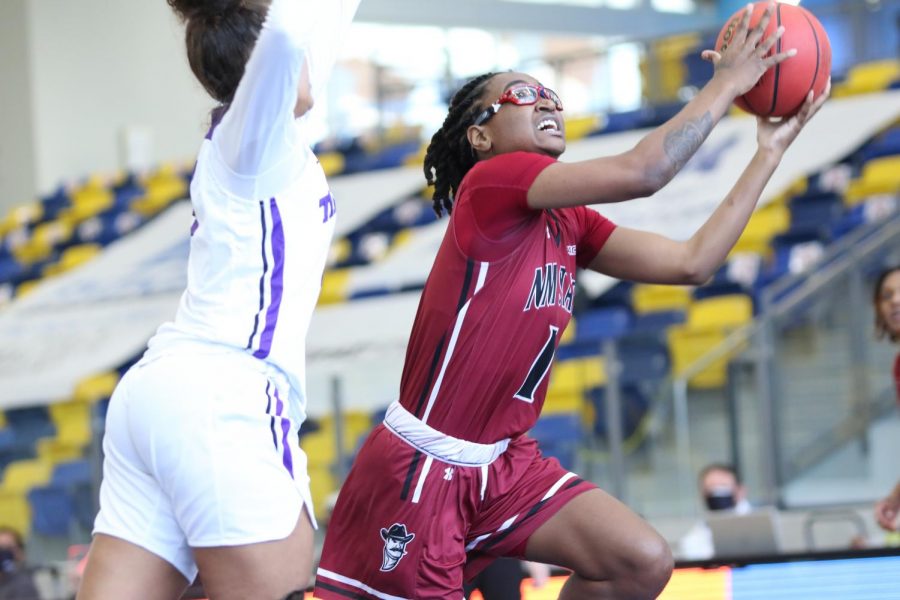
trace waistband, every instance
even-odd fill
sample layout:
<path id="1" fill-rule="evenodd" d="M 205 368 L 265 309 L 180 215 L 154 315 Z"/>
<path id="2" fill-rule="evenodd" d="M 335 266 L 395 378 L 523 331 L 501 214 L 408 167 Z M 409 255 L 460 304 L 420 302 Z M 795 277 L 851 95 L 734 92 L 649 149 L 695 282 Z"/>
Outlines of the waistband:
<path id="1" fill-rule="evenodd" d="M 496 460 L 507 448 L 510 440 L 506 439 L 490 444 L 482 444 L 459 439 L 439 432 L 420 420 L 395 401 L 388 407 L 384 421 L 385 427 L 411 446 L 437 459 L 450 464 L 469 467 L 487 465 Z"/>

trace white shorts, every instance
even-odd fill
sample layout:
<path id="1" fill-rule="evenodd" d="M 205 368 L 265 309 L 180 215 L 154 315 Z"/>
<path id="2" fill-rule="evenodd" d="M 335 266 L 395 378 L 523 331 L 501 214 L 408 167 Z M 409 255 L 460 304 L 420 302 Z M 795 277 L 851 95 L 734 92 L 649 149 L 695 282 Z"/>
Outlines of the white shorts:
<path id="1" fill-rule="evenodd" d="M 258 360 L 236 351 L 210 353 L 181 353 L 142 360 L 126 373 L 113 394 L 107 414 L 100 505 L 93 532 L 118 537 L 148 550 L 174 565 L 190 582 L 199 572 L 190 548 L 243 545 L 286 538 L 294 530 L 304 504 L 315 528 L 305 454 L 299 447 L 298 432 L 304 413 L 297 396 L 289 403 L 290 393 L 282 381 L 257 368 Z"/>

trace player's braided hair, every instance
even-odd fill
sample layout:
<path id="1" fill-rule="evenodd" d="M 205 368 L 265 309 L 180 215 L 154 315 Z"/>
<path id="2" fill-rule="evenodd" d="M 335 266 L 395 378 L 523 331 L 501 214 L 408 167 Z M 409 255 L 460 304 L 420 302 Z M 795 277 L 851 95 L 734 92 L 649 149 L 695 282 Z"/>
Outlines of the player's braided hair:
<path id="1" fill-rule="evenodd" d="M 481 109 L 479 101 L 486 86 L 495 73 L 485 73 L 470 80 L 457 91 L 452 98 L 447 116 L 441 128 L 434 134 L 426 151 L 424 162 L 424 172 L 428 185 L 434 185 L 433 204 L 436 213 L 440 218 L 445 208 L 448 214 L 452 211 L 453 198 L 462 179 L 477 161 L 474 151 L 468 141 L 466 132 Z"/>

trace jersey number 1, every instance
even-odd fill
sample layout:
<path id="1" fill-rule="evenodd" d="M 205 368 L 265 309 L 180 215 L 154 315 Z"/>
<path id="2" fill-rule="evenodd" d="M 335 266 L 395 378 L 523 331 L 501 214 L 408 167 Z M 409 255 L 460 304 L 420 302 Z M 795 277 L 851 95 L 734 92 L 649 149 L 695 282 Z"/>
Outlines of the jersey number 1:
<path id="1" fill-rule="evenodd" d="M 556 341 L 559 328 L 551 325 L 549 337 L 531 366 L 527 375 L 523 383 L 519 389 L 514 395 L 514 397 L 529 403 L 533 403 L 535 391 L 549 371 L 555 351 Z"/>

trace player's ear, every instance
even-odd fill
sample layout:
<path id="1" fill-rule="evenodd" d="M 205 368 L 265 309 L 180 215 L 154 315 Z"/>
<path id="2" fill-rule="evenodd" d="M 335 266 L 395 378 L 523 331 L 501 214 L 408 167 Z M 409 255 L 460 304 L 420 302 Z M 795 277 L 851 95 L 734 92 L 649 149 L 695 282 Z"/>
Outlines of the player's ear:
<path id="1" fill-rule="evenodd" d="M 472 125 L 467 130 L 467 138 L 471 146 L 475 152 L 488 153 L 492 147 L 492 142 L 490 133 L 484 126 Z"/>

